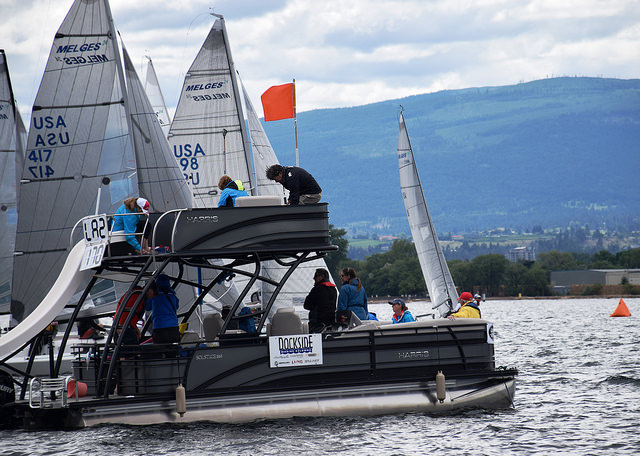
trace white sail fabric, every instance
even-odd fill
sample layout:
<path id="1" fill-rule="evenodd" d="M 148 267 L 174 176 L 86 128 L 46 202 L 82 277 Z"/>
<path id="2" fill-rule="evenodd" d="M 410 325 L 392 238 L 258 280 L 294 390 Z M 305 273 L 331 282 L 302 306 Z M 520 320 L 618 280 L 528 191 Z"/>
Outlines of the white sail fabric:
<path id="1" fill-rule="evenodd" d="M 17 203 L 19 196 L 19 182 L 22 172 L 24 149 L 24 145 L 26 141 L 26 131 L 14 99 L 5 52 L 0 49 L 0 313 L 8 313 L 10 310 L 12 273 L 13 269 L 13 256 L 17 223 Z"/>
<path id="2" fill-rule="evenodd" d="M 147 56 L 148 61 L 147 64 L 144 88 L 151 104 L 151 106 L 156 115 L 161 128 L 165 137 L 168 135 L 171 125 L 171 121 L 159 83 L 151 58 Z"/>
<path id="3" fill-rule="evenodd" d="M 136 161 L 139 194 L 150 201 L 153 212 L 165 212 L 172 209 L 187 208 L 193 207 L 193 199 L 187 183 L 179 170 L 166 138 L 162 131 L 160 122 L 154 111 L 128 54 L 127 50 L 123 46 L 123 55 L 127 84 L 128 99 Z"/>
<path id="4" fill-rule="evenodd" d="M 16 243 L 12 297 L 12 314 L 19 322 L 38 305 L 56 279 L 68 252 L 70 231 L 77 220 L 96 211 L 96 196 L 104 177 L 110 177 L 110 184 L 102 190 L 99 211 L 114 212 L 124 199 L 137 193 L 134 156 L 128 132 L 118 51 L 107 0 L 75 0 L 55 37 L 33 108 L 18 209 L 19 216 Z"/>
<path id="5" fill-rule="evenodd" d="M 217 186 L 220 176 L 227 174 L 235 180 L 241 180 L 249 194 L 253 193 L 248 142 L 233 62 L 230 55 L 224 19 L 220 18 L 215 21 L 203 45 L 185 77 L 184 83 L 169 134 L 169 141 L 180 168 L 192 187 L 196 208 L 217 207 L 220 192 Z"/>
<path id="6" fill-rule="evenodd" d="M 400 181 L 403 198 L 414 242 L 423 274 L 433 307 L 443 316 L 455 306 L 458 295 L 429 213 L 414 159 L 403 115 L 401 111 L 399 121 L 398 154 Z"/>

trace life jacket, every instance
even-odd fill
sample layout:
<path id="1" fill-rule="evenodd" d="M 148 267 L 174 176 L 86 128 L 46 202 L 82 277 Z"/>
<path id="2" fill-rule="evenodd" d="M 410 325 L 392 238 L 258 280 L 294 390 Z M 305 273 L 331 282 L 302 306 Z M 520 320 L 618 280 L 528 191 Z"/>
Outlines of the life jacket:
<path id="1" fill-rule="evenodd" d="M 142 290 L 140 289 L 135 289 L 129 298 L 122 313 L 118 323 L 119 328 L 123 326 L 136 301 L 140 295 Z M 145 304 L 143 298 L 138 305 L 130 322 L 130 326 L 135 327 L 137 323 L 141 318 L 144 312 Z M 124 294 L 120 299 L 117 307 L 116 312 L 122 303 L 124 296 Z"/>

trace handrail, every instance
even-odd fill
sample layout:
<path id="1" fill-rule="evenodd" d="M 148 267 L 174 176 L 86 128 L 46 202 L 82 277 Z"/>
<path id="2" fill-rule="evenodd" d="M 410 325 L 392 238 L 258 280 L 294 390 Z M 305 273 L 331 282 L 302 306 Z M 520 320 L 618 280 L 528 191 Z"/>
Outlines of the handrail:
<path id="1" fill-rule="evenodd" d="M 147 215 L 142 212 L 134 212 L 136 213 L 114 214 L 98 214 L 90 215 L 83 217 L 76 222 L 73 227 L 70 233 L 69 244 L 70 249 L 75 245 L 73 241 L 74 234 L 76 229 L 84 220 L 96 217 L 96 215 L 104 215 L 108 218 L 110 217 L 114 217 L 132 215 Z M 110 245 L 112 234 L 111 229 L 108 229 L 108 242 Z M 143 234 L 143 232 L 139 233 L 140 232 L 130 233 L 136 235 Z"/>
<path id="2" fill-rule="evenodd" d="M 153 227 L 153 231 L 152 231 L 150 248 L 153 259 L 154 265 L 156 262 L 155 239 L 156 235 L 156 231 L 159 224 L 163 217 L 164 217 L 168 214 L 190 210 L 187 208 L 183 208 L 181 209 L 174 209 L 164 212 L 158 219 L 155 223 Z M 171 251 L 175 250 L 173 249 L 174 245 L 173 238 L 175 233 L 175 229 L 178 218 L 176 215 L 173 226 L 172 230 L 171 239 Z"/>

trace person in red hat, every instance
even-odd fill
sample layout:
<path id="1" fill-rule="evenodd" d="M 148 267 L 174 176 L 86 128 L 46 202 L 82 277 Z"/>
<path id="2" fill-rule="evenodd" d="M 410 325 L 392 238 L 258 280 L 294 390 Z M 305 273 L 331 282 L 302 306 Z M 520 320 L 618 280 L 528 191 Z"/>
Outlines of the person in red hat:
<path id="1" fill-rule="evenodd" d="M 465 318 L 481 318 L 481 312 L 479 307 L 474 300 L 473 295 L 469 292 L 463 292 L 457 300 L 461 303 L 461 307 L 456 312 L 452 314 L 447 317 L 448 319 Z"/>

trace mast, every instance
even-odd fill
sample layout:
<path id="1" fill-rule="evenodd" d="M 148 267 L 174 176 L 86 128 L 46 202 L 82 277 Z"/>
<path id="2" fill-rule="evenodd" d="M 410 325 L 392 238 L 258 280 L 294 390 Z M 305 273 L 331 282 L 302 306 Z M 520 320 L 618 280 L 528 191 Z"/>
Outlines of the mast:
<path id="1" fill-rule="evenodd" d="M 434 309 L 446 305 L 446 309 L 440 309 L 441 316 L 445 315 L 447 311 L 452 310 L 457 296 L 455 286 L 443 253 L 430 215 L 417 169 L 403 114 L 401 109 L 399 118 L 398 158 L 401 188 L 404 202 L 414 242 L 421 267 Z"/>
<path id="2" fill-rule="evenodd" d="M 249 167 L 249 172 L 250 186 L 249 193 L 252 195 L 256 195 L 255 170 L 251 170 L 252 165 L 251 154 L 246 126 L 242 106 L 238 84 L 237 74 L 231 53 L 229 41 L 226 29 L 225 19 L 222 15 L 211 13 L 215 17 L 219 18 L 222 24 L 222 29 L 227 57 L 230 69 L 232 80 L 232 84 L 236 106 L 239 118 L 240 126 L 244 148 L 246 162 Z"/>

